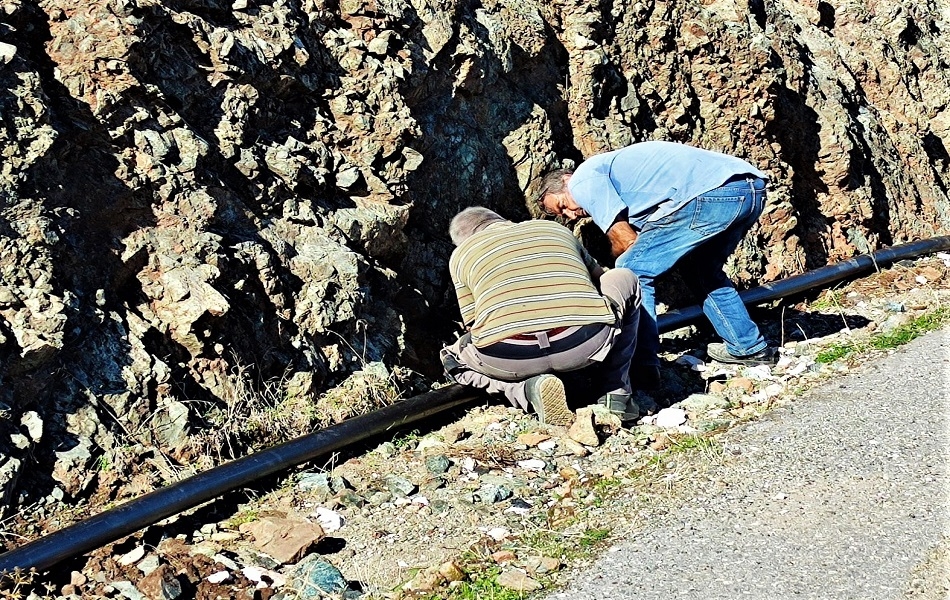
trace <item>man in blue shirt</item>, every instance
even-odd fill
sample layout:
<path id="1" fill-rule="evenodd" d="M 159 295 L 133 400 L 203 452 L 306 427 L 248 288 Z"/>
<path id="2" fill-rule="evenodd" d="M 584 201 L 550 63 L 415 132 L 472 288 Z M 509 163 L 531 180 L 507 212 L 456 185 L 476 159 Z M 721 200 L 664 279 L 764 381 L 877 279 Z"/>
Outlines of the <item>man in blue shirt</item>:
<path id="1" fill-rule="evenodd" d="M 703 310 L 724 342 L 707 346 L 709 358 L 723 363 L 750 364 L 773 363 L 776 356 L 749 315 L 734 286 L 723 270 L 725 262 L 763 211 L 767 175 L 744 160 L 735 157 L 672 142 L 648 141 L 594 156 L 583 162 L 575 171 L 560 169 L 547 174 L 540 183 L 537 203 L 544 213 L 572 220 L 589 216 L 607 235 L 617 267 L 627 267 L 639 276 L 642 293 L 642 312 L 639 326 L 634 375 L 643 390 L 659 386 L 659 339 L 656 323 L 654 279 L 678 264 L 686 281 L 704 297 Z"/>

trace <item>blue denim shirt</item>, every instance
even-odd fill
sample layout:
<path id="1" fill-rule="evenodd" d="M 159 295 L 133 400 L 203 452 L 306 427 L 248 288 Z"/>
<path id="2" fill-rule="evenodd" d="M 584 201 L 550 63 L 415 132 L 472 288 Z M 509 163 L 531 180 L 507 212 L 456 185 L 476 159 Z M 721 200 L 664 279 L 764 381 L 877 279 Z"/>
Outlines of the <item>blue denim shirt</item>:
<path id="1" fill-rule="evenodd" d="M 634 144 L 618 150 L 593 156 L 582 163 L 570 178 L 568 188 L 576 203 L 582 207 L 604 232 L 613 224 L 621 210 L 628 209 L 628 221 L 639 230 L 644 223 L 662 218 L 676 211 L 693 198 L 719 186 L 735 175 L 749 174 L 767 180 L 767 175 L 744 160 L 728 155 L 673 142 L 659 141 L 649 141 Z"/>

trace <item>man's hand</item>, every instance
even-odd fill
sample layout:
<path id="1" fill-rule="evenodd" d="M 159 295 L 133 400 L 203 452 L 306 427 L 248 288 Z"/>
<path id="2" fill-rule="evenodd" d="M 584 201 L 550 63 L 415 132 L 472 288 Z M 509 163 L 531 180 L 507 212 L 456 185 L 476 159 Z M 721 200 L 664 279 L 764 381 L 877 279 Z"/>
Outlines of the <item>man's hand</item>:
<path id="1" fill-rule="evenodd" d="M 638 236 L 637 232 L 633 229 L 627 221 L 618 219 L 611 226 L 606 233 L 608 239 L 610 243 L 611 253 L 614 258 L 617 258 L 633 245 L 636 241 Z"/>

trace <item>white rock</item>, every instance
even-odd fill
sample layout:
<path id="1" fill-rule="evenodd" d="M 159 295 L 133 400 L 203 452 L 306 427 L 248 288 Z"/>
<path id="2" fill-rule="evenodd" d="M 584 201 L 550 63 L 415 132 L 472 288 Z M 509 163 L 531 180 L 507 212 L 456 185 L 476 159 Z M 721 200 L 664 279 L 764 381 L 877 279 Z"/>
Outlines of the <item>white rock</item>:
<path id="1" fill-rule="evenodd" d="M 428 435 L 419 440 L 416 451 L 425 454 L 427 450 L 435 449 L 440 450 L 446 448 L 448 444 L 434 436 Z"/>
<path id="2" fill-rule="evenodd" d="M 654 424 L 659 427 L 670 428 L 677 427 L 685 423 L 687 419 L 687 414 L 685 410 L 678 408 L 671 408 L 664 408 L 656 414 Z"/>
<path id="3" fill-rule="evenodd" d="M 525 470 L 530 471 L 534 471 L 539 472 L 543 471 L 546 465 L 545 461 L 538 459 L 528 459 L 526 460 L 517 461 L 518 466 Z"/>
<path id="4" fill-rule="evenodd" d="M 748 367 L 745 371 L 745 375 L 750 379 L 757 381 L 772 380 L 771 367 L 765 364 Z"/>
<path id="5" fill-rule="evenodd" d="M 517 515 L 522 516 L 526 515 L 530 513 L 531 509 L 527 507 L 521 507 L 513 506 L 508 508 L 503 512 L 508 513 L 512 513 Z"/>
<path id="6" fill-rule="evenodd" d="M 121 566 L 128 566 L 134 564 L 144 558 L 146 551 L 144 546 L 138 546 L 119 558 L 118 561 Z"/>
<path id="7" fill-rule="evenodd" d="M 26 427 L 29 437 L 35 442 L 39 442 L 43 433 L 43 421 L 36 411 L 28 411 L 21 417 L 21 424 Z"/>
<path id="8" fill-rule="evenodd" d="M 328 533 L 340 530 L 342 527 L 344 522 L 343 518 L 339 513 L 324 507 L 318 507 L 313 513 L 321 527 Z"/>
<path id="9" fill-rule="evenodd" d="M 231 576 L 229 572 L 225 570 L 214 573 L 206 578 L 207 581 L 214 584 L 219 584 L 230 580 Z"/>
<path id="10" fill-rule="evenodd" d="M 510 531 L 505 528 L 501 527 L 496 527 L 488 530 L 485 535 L 487 535 L 496 541 L 502 541 L 510 536 Z"/>
<path id="11" fill-rule="evenodd" d="M 809 361 L 802 361 L 790 368 L 786 371 L 786 375 L 793 377 L 797 376 L 805 372 L 810 366 L 811 362 Z"/>
<path id="12" fill-rule="evenodd" d="M 537 446 L 537 448 L 542 451 L 546 451 L 555 449 L 557 445 L 557 440 L 552 439 L 541 442 Z"/>
<path id="13" fill-rule="evenodd" d="M 283 586 L 286 582 L 286 578 L 281 574 L 261 567 L 253 566 L 246 566 L 241 571 L 246 578 L 255 583 L 258 589 L 264 589 L 270 587 L 277 588 Z M 264 579 L 265 575 L 272 583 L 269 585 Z"/>
<path id="14" fill-rule="evenodd" d="M 8 43 L 0 42 L 0 60 L 5 64 L 10 62 L 14 57 L 17 51 L 17 47 Z"/>

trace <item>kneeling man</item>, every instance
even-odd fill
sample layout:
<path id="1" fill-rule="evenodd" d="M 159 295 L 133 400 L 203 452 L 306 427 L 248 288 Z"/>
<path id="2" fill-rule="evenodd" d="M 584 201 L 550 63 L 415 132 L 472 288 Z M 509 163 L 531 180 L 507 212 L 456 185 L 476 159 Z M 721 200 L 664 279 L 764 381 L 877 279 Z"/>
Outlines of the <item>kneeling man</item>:
<path id="1" fill-rule="evenodd" d="M 598 370 L 591 396 L 623 418 L 636 419 L 637 407 L 631 400 L 630 363 L 635 349 L 640 305 L 640 290 L 637 276 L 627 268 L 605 270 L 592 258 L 568 229 L 557 223 L 538 220 L 515 223 L 484 207 L 469 207 L 454 217 L 450 225 L 450 235 L 456 247 L 448 262 L 466 332 L 457 342 L 443 349 L 441 358 L 447 373 L 459 383 L 505 396 L 513 406 L 536 413 L 542 422 L 569 426 L 574 416 L 567 405 L 563 382 L 555 374 L 592 367 Z"/>

